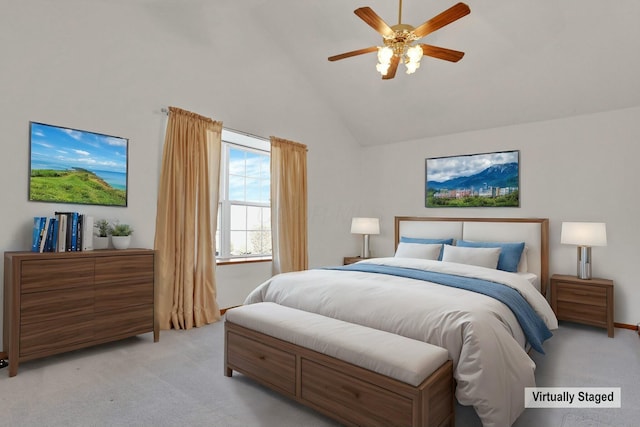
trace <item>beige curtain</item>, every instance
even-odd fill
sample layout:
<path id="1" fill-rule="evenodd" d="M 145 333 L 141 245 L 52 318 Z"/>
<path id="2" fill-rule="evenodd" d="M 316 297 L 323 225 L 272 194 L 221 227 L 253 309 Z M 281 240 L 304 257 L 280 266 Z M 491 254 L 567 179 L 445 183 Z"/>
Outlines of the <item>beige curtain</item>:
<path id="1" fill-rule="evenodd" d="M 273 274 L 304 270 L 308 269 L 307 226 L 307 149 L 306 145 L 271 136 L 271 220 L 272 226 Z"/>
<path id="2" fill-rule="evenodd" d="M 156 315 L 161 329 L 188 329 L 217 321 L 221 316 L 216 300 L 215 271 L 215 239 L 218 198 L 222 123 L 170 106 L 164 146 L 158 199 L 155 237 L 157 302 Z"/>

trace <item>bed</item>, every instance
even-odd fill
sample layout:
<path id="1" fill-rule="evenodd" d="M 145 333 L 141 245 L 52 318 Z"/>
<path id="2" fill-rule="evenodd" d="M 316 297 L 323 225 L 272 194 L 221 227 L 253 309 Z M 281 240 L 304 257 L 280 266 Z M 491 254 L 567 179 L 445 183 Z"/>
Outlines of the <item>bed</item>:
<path id="1" fill-rule="evenodd" d="M 557 327 L 557 321 L 545 297 L 548 281 L 548 220 L 515 218 L 441 218 L 395 217 L 395 256 L 369 259 L 347 266 L 317 269 L 277 275 L 257 287 L 247 298 L 245 303 L 271 302 L 390 332 L 446 348 L 453 363 L 456 382 L 456 397 L 460 404 L 473 406 L 485 427 L 511 425 L 524 410 L 524 387 L 535 387 L 535 366 L 527 351 L 544 352 L 543 343 Z M 512 246 L 522 247 L 519 257 L 512 254 Z M 513 255 L 509 260 L 502 255 Z"/>

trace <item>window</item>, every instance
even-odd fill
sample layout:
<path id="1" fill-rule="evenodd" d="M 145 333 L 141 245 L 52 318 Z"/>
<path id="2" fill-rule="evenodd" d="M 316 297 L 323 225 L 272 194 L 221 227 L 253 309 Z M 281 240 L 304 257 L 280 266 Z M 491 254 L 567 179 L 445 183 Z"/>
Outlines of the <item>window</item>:
<path id="1" fill-rule="evenodd" d="M 233 260 L 241 260 L 271 258 L 270 175 L 270 145 L 268 140 L 224 129 L 222 133 L 222 156 L 218 221 L 216 236 L 216 256 L 218 261 Z"/>

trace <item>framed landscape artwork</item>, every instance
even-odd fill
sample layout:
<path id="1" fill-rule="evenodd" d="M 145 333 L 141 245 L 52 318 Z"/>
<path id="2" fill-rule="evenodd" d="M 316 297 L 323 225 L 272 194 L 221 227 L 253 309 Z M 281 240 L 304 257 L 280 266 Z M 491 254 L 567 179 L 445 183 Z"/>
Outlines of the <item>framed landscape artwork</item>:
<path id="1" fill-rule="evenodd" d="M 519 150 L 432 158 L 425 159 L 425 207 L 519 207 Z"/>
<path id="2" fill-rule="evenodd" d="M 30 161 L 29 200 L 33 201 L 114 206 L 127 206 L 128 164 L 128 139 L 81 130 L 34 122 L 30 122 Z"/>

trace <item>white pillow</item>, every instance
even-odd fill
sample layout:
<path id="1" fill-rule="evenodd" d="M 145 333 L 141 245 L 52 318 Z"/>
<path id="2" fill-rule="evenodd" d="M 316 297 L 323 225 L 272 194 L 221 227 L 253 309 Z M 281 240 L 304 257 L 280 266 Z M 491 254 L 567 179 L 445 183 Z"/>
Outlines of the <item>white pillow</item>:
<path id="1" fill-rule="evenodd" d="M 443 249 L 443 254 L 442 261 L 454 262 L 464 264 L 480 266 L 488 268 L 496 269 L 501 249 L 499 248 L 488 248 L 464 247 L 445 245 Z"/>
<path id="2" fill-rule="evenodd" d="M 443 244 L 428 244 L 414 243 L 400 242 L 395 253 L 395 257 L 408 258 L 416 258 L 432 260 L 438 260 Z"/>

